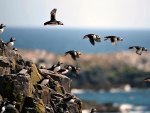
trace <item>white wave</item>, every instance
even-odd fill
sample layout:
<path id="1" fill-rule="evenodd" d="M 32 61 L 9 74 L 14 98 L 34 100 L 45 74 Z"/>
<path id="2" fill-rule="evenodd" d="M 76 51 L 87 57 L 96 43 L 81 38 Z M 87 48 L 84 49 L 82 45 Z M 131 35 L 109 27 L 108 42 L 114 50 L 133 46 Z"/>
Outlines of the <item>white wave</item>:
<path id="1" fill-rule="evenodd" d="M 85 91 L 82 89 L 73 89 L 72 88 L 71 93 L 76 94 L 83 94 Z"/>
<path id="2" fill-rule="evenodd" d="M 144 106 L 136 106 L 129 104 L 122 104 L 121 106 L 120 104 L 120 108 L 119 106 L 121 113 L 139 113 L 144 112 L 145 113 L 150 110 L 148 110 L 148 107 Z M 149 113 L 150 112 L 148 112 L 148 113 Z"/>

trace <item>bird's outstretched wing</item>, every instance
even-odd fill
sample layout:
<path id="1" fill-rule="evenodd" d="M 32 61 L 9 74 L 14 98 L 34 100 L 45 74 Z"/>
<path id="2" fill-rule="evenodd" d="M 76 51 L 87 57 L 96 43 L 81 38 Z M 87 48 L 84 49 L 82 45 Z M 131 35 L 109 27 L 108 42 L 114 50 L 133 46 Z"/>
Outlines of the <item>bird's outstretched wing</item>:
<path id="1" fill-rule="evenodd" d="M 89 40 L 92 45 L 95 45 L 94 39 L 91 37 L 89 37 Z"/>
<path id="2" fill-rule="evenodd" d="M 50 21 L 56 21 L 56 13 L 57 9 L 53 9 L 50 14 L 51 14 L 51 18 Z"/>

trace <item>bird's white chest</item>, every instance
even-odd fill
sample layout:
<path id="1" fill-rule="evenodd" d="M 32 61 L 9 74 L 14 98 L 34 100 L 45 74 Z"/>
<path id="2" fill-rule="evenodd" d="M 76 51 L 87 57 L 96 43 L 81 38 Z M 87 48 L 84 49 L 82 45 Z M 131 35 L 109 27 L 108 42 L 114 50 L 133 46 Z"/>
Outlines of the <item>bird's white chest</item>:
<path id="1" fill-rule="evenodd" d="M 72 99 L 68 102 L 74 103 L 75 101 L 76 100 Z"/>
<path id="2" fill-rule="evenodd" d="M 14 44 L 14 42 L 9 42 L 7 46 L 10 47 L 12 47 Z"/>
<path id="3" fill-rule="evenodd" d="M 62 74 L 66 74 L 69 70 L 66 69 L 63 73 L 62 71 Z"/>
<path id="4" fill-rule="evenodd" d="M 44 85 L 48 84 L 49 80 L 50 79 L 45 79 L 40 83 L 43 85 Z"/>
<path id="5" fill-rule="evenodd" d="M 93 39 L 96 39 L 97 38 L 96 35 L 93 35 Z"/>
<path id="6" fill-rule="evenodd" d="M 56 72 L 60 70 L 60 66 L 56 66 L 54 69 L 54 72 Z"/>
<path id="7" fill-rule="evenodd" d="M 0 34 L 4 31 L 3 27 L 1 30 L 0 28 Z"/>

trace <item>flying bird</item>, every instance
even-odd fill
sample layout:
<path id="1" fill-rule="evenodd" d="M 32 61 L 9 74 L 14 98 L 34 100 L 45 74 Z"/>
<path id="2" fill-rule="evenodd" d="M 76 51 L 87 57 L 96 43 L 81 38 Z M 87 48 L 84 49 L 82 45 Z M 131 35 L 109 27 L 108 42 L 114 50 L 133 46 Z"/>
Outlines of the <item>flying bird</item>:
<path id="1" fill-rule="evenodd" d="M 148 51 L 147 48 L 138 46 L 132 46 L 128 48 L 131 49 L 135 50 L 135 52 L 139 55 L 143 54 L 142 53 L 142 51 Z"/>
<path id="2" fill-rule="evenodd" d="M 114 36 L 108 36 L 104 38 L 104 41 L 109 40 L 111 41 L 112 45 L 117 45 L 117 43 L 115 42 L 119 41 L 123 41 L 123 38 Z"/>
<path id="3" fill-rule="evenodd" d="M 57 9 L 53 9 L 50 13 L 51 17 L 50 21 L 45 22 L 44 25 L 44 26 L 47 25 L 64 25 L 61 21 L 57 21 L 56 18 L 56 13 Z"/>
<path id="4" fill-rule="evenodd" d="M 100 42 L 101 42 L 101 39 L 99 35 L 91 34 L 87 34 L 89 35 L 85 35 L 83 38 L 83 39 L 88 38 L 89 38 L 90 43 L 93 45 L 95 45 L 95 42 L 93 41 Z"/>
<path id="5" fill-rule="evenodd" d="M 81 52 L 74 50 L 72 50 L 67 52 L 66 51 L 65 56 L 69 54 L 70 54 L 73 60 L 75 60 L 80 57 L 78 56 L 81 55 Z"/>
<path id="6" fill-rule="evenodd" d="M 5 29 L 3 28 L 7 26 L 5 24 L 1 24 L 0 27 L 0 34 L 2 34 L 4 30 Z"/>
<path id="7" fill-rule="evenodd" d="M 14 45 L 14 41 L 15 41 L 17 40 L 13 37 L 11 37 L 9 42 L 6 43 L 6 46 L 10 48 Z"/>

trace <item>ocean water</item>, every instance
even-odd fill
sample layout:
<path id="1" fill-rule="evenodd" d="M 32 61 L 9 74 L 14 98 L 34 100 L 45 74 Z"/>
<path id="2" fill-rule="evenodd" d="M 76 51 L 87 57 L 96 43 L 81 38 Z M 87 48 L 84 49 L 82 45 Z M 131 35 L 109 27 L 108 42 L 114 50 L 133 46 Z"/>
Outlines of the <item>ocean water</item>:
<path id="1" fill-rule="evenodd" d="M 108 103 L 108 102 L 112 103 L 116 106 L 120 106 L 121 108 L 121 106 L 125 108 L 126 108 L 130 109 L 127 111 L 149 111 L 150 113 L 150 96 L 149 98 L 150 93 L 150 89 L 131 89 L 130 91 L 118 90 L 102 91 L 104 90 L 96 91 L 89 90 L 85 91 L 84 90 L 80 91 L 72 92 L 73 93 L 79 98 L 82 100 L 89 101 L 94 101 L 98 103 Z M 126 106 L 123 106 L 124 105 Z"/>
<path id="2" fill-rule="evenodd" d="M 129 46 L 136 46 L 134 45 L 144 46 L 149 49 L 150 47 L 150 43 L 149 45 L 150 39 L 150 30 L 127 29 L 84 29 L 78 28 L 80 29 L 74 28 L 66 28 L 60 27 L 62 28 L 54 27 L 34 28 L 12 28 L 6 27 L 3 34 L 0 34 L 0 38 L 1 38 L 5 41 L 3 42 L 8 42 L 11 37 L 15 37 L 16 41 L 14 47 L 20 48 L 23 49 L 36 49 L 45 50 L 49 52 L 59 53 L 61 54 L 69 50 L 76 50 L 80 51 L 84 53 L 89 53 L 93 54 L 98 53 L 106 53 L 122 51 L 130 51 L 132 50 L 128 50 Z M 92 34 L 90 33 L 98 34 L 101 38 L 101 42 L 99 43 L 96 42 L 94 47 L 89 41 L 89 39 L 82 39 L 84 35 L 88 34 Z M 117 46 L 112 46 L 112 45 L 108 39 L 108 41 L 104 41 L 104 37 L 109 35 L 113 35 L 121 37 L 125 40 L 117 42 Z"/>

